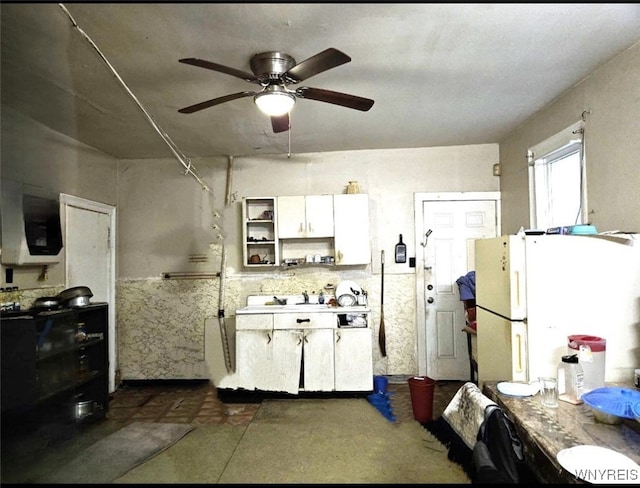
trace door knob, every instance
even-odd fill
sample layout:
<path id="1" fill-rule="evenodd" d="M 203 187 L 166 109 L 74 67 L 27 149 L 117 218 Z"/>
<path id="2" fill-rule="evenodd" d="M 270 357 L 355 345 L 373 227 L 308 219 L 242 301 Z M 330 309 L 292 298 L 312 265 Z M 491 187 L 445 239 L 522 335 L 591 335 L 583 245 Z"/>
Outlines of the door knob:
<path id="1" fill-rule="evenodd" d="M 431 304 L 431 303 L 435 302 L 434 301 L 433 297 L 429 297 L 427 300 L 427 302 Z"/>
<path id="2" fill-rule="evenodd" d="M 434 288 L 432 284 L 428 284 L 430 285 L 427 285 L 427 289 L 429 290 L 433 290 L 433 288 Z"/>

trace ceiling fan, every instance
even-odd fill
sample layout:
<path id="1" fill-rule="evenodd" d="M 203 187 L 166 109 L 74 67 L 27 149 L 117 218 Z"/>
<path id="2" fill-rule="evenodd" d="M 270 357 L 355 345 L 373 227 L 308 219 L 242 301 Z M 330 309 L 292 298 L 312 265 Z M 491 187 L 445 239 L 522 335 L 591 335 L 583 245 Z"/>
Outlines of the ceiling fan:
<path id="1" fill-rule="evenodd" d="M 241 98 L 253 96 L 256 104 L 264 112 L 271 117 L 273 131 L 277 133 L 289 130 L 289 113 L 297 98 L 319 101 L 367 112 L 374 104 L 374 100 L 329 90 L 303 86 L 294 89 L 288 88 L 315 75 L 351 61 L 351 58 L 337 49 L 329 48 L 299 63 L 290 55 L 275 51 L 266 52 L 255 54 L 250 60 L 251 73 L 197 58 L 185 58 L 178 61 L 180 62 L 228 74 L 252 83 L 258 84 L 261 88 L 256 91 L 243 91 L 212 99 L 179 109 L 180 113 L 190 114 L 203 109 Z"/>

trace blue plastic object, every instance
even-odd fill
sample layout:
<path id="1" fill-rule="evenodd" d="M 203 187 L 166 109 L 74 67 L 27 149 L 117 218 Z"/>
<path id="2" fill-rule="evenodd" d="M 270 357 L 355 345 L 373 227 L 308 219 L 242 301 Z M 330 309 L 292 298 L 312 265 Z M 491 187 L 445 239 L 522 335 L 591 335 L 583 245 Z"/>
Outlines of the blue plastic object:
<path id="1" fill-rule="evenodd" d="M 604 387 L 592 390 L 582 395 L 582 399 L 586 404 L 607 414 L 629 419 L 634 419 L 633 405 L 640 402 L 640 391 L 633 390 L 628 388 L 614 387 Z"/>
<path id="2" fill-rule="evenodd" d="M 633 413 L 635 418 L 639 423 L 640 421 L 640 401 L 638 402 L 636 402 L 632 408 Z"/>
<path id="3" fill-rule="evenodd" d="M 573 235 L 593 235 L 597 234 L 596 226 L 590 225 L 573 225 L 568 227 L 568 234 Z"/>
<path id="4" fill-rule="evenodd" d="M 387 393 L 374 393 L 367 396 L 368 401 L 386 418 L 391 422 L 395 422 L 396 418 L 391 407 L 391 399 Z"/>

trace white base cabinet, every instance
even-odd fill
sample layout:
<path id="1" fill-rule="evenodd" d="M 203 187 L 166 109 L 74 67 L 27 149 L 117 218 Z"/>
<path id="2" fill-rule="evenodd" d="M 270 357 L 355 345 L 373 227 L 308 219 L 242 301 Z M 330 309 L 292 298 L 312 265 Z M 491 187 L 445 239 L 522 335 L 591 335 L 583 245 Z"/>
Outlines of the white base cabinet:
<path id="1" fill-rule="evenodd" d="M 313 329 L 303 331 L 303 350 L 304 354 L 303 369 L 304 391 L 316 391 L 329 392 L 335 390 L 334 361 L 334 347 L 333 340 L 334 338 L 333 329 Z"/>
<path id="2" fill-rule="evenodd" d="M 334 330 L 335 340 L 335 390 L 340 391 L 354 391 L 371 390 L 373 386 L 373 372 L 371 338 L 371 328 L 342 328 Z"/>
<path id="3" fill-rule="evenodd" d="M 261 390 L 296 394 L 302 391 L 324 392 L 339 391 L 370 391 L 373 387 L 373 374 L 371 332 L 370 327 L 338 328 L 338 313 L 330 312 L 316 313 L 265 313 L 236 315 L 236 375 L 238 387 L 249 390 Z"/>

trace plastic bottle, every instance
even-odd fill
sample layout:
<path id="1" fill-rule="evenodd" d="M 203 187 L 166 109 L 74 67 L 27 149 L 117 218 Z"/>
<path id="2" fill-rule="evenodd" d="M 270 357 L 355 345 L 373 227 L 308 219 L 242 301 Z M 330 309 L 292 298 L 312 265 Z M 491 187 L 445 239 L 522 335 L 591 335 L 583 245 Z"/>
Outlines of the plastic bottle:
<path id="1" fill-rule="evenodd" d="M 584 390 L 584 372 L 582 367 L 579 363 L 577 354 L 562 356 L 562 360 L 557 371 L 558 399 L 573 404 L 579 404 L 583 403 L 581 397 Z"/>

